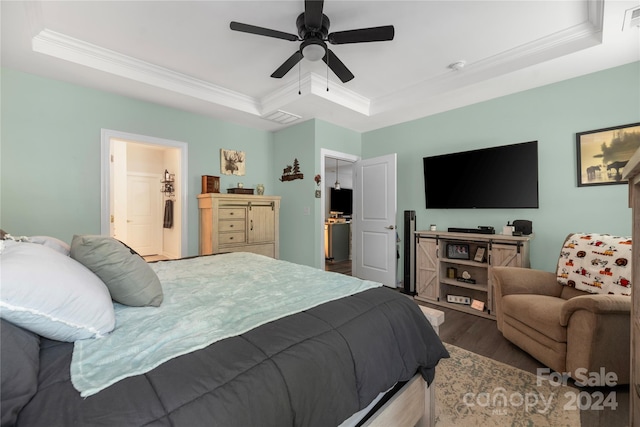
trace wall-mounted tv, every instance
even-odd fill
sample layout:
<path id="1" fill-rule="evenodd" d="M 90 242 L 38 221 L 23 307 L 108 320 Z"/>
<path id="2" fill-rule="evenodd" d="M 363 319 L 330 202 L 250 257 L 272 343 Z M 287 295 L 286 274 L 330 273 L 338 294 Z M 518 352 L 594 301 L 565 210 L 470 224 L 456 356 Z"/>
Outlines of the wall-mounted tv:
<path id="1" fill-rule="evenodd" d="M 537 141 L 521 143 L 428 157 L 423 157 L 426 209 L 479 208 L 539 208 Z"/>
<path id="2" fill-rule="evenodd" d="M 330 211 L 335 212 L 341 212 L 345 215 L 352 215 L 353 205 L 353 193 L 352 189 L 343 189 L 337 190 L 334 188 L 330 188 Z"/>

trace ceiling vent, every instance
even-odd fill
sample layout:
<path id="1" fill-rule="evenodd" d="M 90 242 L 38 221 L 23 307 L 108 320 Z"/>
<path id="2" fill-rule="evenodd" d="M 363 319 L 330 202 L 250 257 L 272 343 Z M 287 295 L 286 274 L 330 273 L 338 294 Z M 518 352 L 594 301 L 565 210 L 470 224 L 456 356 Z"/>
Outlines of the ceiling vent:
<path id="1" fill-rule="evenodd" d="M 288 124 L 301 119 L 301 116 L 296 115 L 282 110 L 278 110 L 262 118 L 282 124 Z"/>
<path id="2" fill-rule="evenodd" d="M 640 6 L 626 10 L 625 15 L 623 27 L 623 32 L 631 29 L 640 27 Z"/>

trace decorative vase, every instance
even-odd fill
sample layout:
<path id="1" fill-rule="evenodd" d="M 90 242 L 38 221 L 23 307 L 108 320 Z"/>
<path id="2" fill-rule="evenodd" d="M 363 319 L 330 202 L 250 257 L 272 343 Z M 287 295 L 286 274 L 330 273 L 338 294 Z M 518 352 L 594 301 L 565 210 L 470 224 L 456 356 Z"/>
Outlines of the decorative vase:
<path id="1" fill-rule="evenodd" d="M 257 194 L 259 195 L 263 195 L 264 193 L 264 185 L 262 184 L 258 184 L 256 188 L 257 190 Z"/>

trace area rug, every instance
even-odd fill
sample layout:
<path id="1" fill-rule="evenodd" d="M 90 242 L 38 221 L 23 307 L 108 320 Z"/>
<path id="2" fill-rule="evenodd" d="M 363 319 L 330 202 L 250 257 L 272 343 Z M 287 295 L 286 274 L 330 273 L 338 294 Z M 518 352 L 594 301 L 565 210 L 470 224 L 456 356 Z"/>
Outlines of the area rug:
<path id="1" fill-rule="evenodd" d="M 436 427 L 461 426 L 551 426 L 556 427 L 563 426 L 580 427 L 580 411 L 575 406 L 575 396 L 580 392 L 576 388 L 564 385 L 559 382 L 551 382 L 544 378 L 493 360 L 449 344 L 444 344 L 452 357 L 440 361 L 436 370 Z"/>

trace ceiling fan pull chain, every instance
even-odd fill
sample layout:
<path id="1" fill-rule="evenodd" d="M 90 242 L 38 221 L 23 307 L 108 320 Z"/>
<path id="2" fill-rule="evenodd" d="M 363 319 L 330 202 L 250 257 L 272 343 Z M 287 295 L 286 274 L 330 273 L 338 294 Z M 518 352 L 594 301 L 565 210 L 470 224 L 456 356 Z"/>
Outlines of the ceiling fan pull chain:
<path id="1" fill-rule="evenodd" d="M 300 62 L 298 62 L 299 74 L 299 90 L 298 94 L 301 95 L 301 67 Z"/>
<path id="2" fill-rule="evenodd" d="M 326 68 L 326 74 L 327 86 L 326 90 L 328 93 L 329 89 L 329 81 L 328 77 L 329 73 L 329 57 L 327 53 L 327 59 L 326 63 L 327 67 Z"/>

